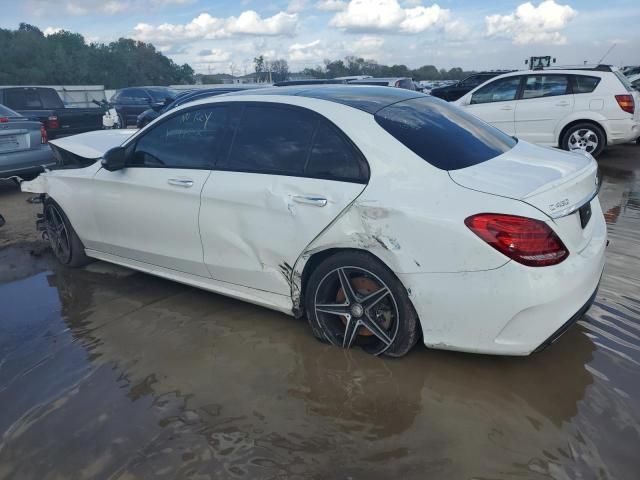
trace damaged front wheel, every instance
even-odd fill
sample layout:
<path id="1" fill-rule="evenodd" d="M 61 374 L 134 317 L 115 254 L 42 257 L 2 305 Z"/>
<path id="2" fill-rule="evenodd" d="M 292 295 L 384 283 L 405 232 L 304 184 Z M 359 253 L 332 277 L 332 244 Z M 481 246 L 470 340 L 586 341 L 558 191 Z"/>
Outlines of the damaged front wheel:
<path id="1" fill-rule="evenodd" d="M 90 258 L 86 256 L 84 246 L 69 222 L 67 217 L 57 203 L 50 199 L 47 199 L 44 205 L 44 215 L 43 215 L 45 230 L 50 245 L 55 256 L 61 264 L 73 267 L 79 267 L 85 265 L 90 262 Z"/>

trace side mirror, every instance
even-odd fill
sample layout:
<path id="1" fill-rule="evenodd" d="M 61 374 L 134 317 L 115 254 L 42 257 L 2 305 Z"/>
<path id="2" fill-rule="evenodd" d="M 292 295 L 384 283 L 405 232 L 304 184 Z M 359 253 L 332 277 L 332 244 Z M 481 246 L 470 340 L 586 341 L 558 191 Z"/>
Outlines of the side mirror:
<path id="1" fill-rule="evenodd" d="M 109 171 L 114 171 L 123 169 L 126 165 L 126 148 L 119 146 L 121 147 L 115 147 L 107 151 L 103 156 L 101 163 L 103 168 Z"/>

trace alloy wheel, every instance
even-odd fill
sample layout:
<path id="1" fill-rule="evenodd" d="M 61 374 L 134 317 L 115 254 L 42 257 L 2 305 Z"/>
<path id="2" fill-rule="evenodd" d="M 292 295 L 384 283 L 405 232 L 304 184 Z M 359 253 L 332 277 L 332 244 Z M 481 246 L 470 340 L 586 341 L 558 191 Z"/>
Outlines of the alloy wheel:
<path id="1" fill-rule="evenodd" d="M 379 355 L 385 352 L 393 343 L 398 333 L 399 323 L 399 312 L 396 300 L 391 290 L 378 276 L 363 268 L 351 266 L 345 266 L 330 271 L 319 283 L 315 293 L 314 303 L 315 317 L 329 343 L 346 348 L 358 345 L 370 354 Z"/>
<path id="2" fill-rule="evenodd" d="M 568 140 L 568 149 L 571 151 L 585 151 L 591 154 L 597 150 L 599 143 L 598 135 L 593 131 L 587 128 L 583 128 L 577 130 L 571 134 Z"/>
<path id="3" fill-rule="evenodd" d="M 54 253 L 61 263 L 66 264 L 71 260 L 71 246 L 69 233 L 61 213 L 56 206 L 49 204 L 45 210 L 45 220 L 46 230 L 49 241 Z"/>

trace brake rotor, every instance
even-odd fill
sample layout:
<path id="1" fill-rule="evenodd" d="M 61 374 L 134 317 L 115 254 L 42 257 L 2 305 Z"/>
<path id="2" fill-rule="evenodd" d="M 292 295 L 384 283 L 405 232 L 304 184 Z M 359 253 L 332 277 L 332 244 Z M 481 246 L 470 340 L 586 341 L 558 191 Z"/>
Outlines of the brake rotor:
<path id="1" fill-rule="evenodd" d="M 355 277 L 350 279 L 351 286 L 359 295 L 366 296 L 374 292 L 375 292 L 381 288 L 374 280 L 366 277 Z M 374 319 L 380 326 L 386 330 L 391 327 L 391 314 L 384 315 L 385 312 L 378 310 L 377 314 Z M 358 329 L 357 334 L 366 337 L 373 336 L 370 330 L 363 326 Z M 336 296 L 336 301 L 339 303 L 344 303 L 345 299 L 344 289 L 340 287 Z M 340 317 L 345 327 L 347 322 L 347 318 L 343 316 Z"/>

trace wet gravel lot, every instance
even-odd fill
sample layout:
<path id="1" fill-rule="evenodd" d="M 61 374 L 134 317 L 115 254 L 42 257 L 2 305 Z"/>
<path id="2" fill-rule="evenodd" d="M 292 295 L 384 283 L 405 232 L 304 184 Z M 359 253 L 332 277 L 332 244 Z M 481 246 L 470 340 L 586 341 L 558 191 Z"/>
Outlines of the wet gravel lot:
<path id="1" fill-rule="evenodd" d="M 59 267 L 33 230 L 33 217 L 38 209 L 11 185 L 0 185 L 0 211 L 7 221 L 0 234 L 0 479 L 149 478 L 236 479 L 513 479 L 640 479 L 640 146 L 630 145 L 610 149 L 599 162 L 605 180 L 600 197 L 609 228 L 607 263 L 596 303 L 581 321 L 545 352 L 525 358 L 494 357 L 429 350 L 419 346 L 403 359 L 373 358 L 358 350 L 344 351 L 314 341 L 304 322 L 248 304 L 99 262 L 79 271 Z"/>

